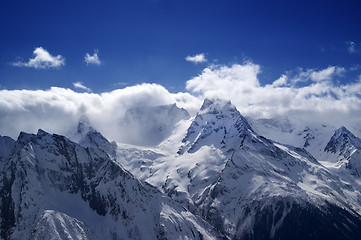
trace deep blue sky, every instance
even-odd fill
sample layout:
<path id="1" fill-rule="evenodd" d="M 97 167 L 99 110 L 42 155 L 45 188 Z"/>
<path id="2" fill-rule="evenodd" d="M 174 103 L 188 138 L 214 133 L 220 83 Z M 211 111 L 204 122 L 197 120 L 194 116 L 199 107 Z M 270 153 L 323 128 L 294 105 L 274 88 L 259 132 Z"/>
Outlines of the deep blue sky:
<path id="1" fill-rule="evenodd" d="M 321 69 L 331 65 L 341 66 L 347 69 L 361 64 L 361 2 L 353 1 L 249 1 L 207 0 L 203 1 L 173 0 L 88 1 L 31 1 L 1 0 L 0 8 L 0 89 L 46 89 L 52 86 L 73 88 L 73 83 L 79 81 L 96 92 L 108 91 L 126 85 L 113 85 L 117 83 L 126 83 L 130 85 L 146 82 L 162 84 L 171 91 L 184 91 L 186 81 L 200 73 L 209 63 L 227 64 L 242 63 L 244 59 L 249 59 L 263 68 L 260 77 L 262 84 L 270 83 L 287 71 L 292 71 L 300 67 L 304 68 Z M 38 69 L 11 66 L 11 62 L 17 62 L 19 57 L 26 61 L 33 56 L 33 50 L 37 47 L 42 47 L 54 55 L 62 55 L 66 60 L 66 65 L 56 69 Z M 84 64 L 85 53 L 93 54 L 94 48 L 98 50 L 99 59 L 103 62 L 100 66 Z M 204 53 L 209 62 L 197 64 L 185 61 L 185 56 Z M 361 72 L 358 70 L 345 77 L 342 81 L 352 81 Z M 355 52 L 351 53 L 347 50 L 349 40 L 355 43 Z"/>

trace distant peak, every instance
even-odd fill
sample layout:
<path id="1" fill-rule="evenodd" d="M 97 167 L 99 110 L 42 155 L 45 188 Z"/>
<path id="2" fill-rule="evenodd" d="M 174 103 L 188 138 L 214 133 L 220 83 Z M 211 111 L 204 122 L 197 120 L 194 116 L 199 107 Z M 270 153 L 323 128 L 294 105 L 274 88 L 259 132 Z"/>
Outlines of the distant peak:
<path id="1" fill-rule="evenodd" d="M 333 135 L 330 140 L 327 144 L 324 150 L 324 151 L 329 152 L 335 153 L 339 151 L 343 152 L 346 148 L 348 146 L 352 146 L 361 147 L 361 144 L 359 139 L 349 131 L 346 127 L 342 126 L 343 127 L 338 128 Z"/>
<path id="2" fill-rule="evenodd" d="M 218 99 L 205 99 L 201 108 L 193 121 L 187 131 L 187 136 L 181 141 L 186 144 L 177 152 L 180 154 L 184 153 L 185 151 L 192 152 L 198 151 L 203 145 L 211 145 L 222 148 L 226 146 L 229 148 L 235 148 L 240 145 L 245 136 L 254 132 L 245 117 L 241 115 L 241 114 L 233 104 L 229 101 Z"/>
<path id="3" fill-rule="evenodd" d="M 343 132 L 348 133 L 352 133 L 344 126 L 342 126 L 335 131 L 340 133 Z"/>
<path id="4" fill-rule="evenodd" d="M 212 100 L 207 98 L 205 99 L 204 99 L 203 103 L 200 109 L 200 110 L 204 110 L 208 108 L 210 106 L 214 104 L 214 100 Z"/>
<path id="5" fill-rule="evenodd" d="M 201 114 L 202 113 L 206 113 L 209 112 L 209 113 L 221 111 L 222 109 L 226 109 L 233 110 L 237 108 L 228 100 L 218 99 L 210 99 L 206 98 L 203 103 L 200 109 Z"/>
<path id="6" fill-rule="evenodd" d="M 346 127 L 342 126 L 336 130 L 334 134 L 334 137 L 338 138 L 339 137 L 343 135 L 347 135 L 351 137 L 355 138 L 355 137 Z"/>
<path id="7" fill-rule="evenodd" d="M 24 143 L 26 143 L 32 140 L 35 136 L 36 135 L 32 134 L 21 131 L 18 137 L 17 141 Z"/>
<path id="8" fill-rule="evenodd" d="M 91 123 L 87 115 L 86 114 L 82 114 L 79 119 L 79 123 L 83 123 L 85 125 L 89 125 L 90 127 Z"/>
<path id="9" fill-rule="evenodd" d="M 38 129 L 37 136 L 45 136 L 50 134 L 45 131 L 41 129 Z"/>
<path id="10" fill-rule="evenodd" d="M 92 126 L 91 125 L 89 120 L 87 121 L 81 121 L 81 118 L 78 123 L 77 132 L 79 134 L 87 134 L 89 132 L 94 130 Z"/>

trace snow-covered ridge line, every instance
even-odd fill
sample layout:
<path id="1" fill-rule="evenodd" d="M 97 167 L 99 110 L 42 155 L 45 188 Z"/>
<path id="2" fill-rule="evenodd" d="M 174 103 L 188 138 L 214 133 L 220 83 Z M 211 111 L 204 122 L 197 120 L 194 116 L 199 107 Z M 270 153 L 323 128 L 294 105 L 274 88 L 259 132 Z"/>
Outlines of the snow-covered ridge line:
<path id="1" fill-rule="evenodd" d="M 355 239 L 361 228 L 360 221 L 360 185 L 350 181 L 349 175 L 331 171 L 321 164 L 305 149 L 310 149 L 314 152 L 319 148 L 321 156 L 328 140 L 325 136 L 331 137 L 332 131 L 327 126 L 321 125 L 321 130 L 327 130 L 320 134 L 312 128 L 298 130 L 285 120 L 279 124 L 272 122 L 275 127 L 272 132 L 280 131 L 279 137 L 288 135 L 295 139 L 300 138 L 296 147 L 266 138 L 256 132 L 264 130 L 259 123 L 255 132 L 248 122 L 230 102 L 216 99 L 206 99 L 187 130 L 177 153 L 172 156 L 155 156 L 149 161 L 135 157 L 126 159 L 117 158 L 117 160 L 127 165 L 132 172 L 143 180 L 157 187 L 195 213 L 200 215 L 222 232 L 231 238 L 254 239 L 269 239 L 274 238 L 289 239 L 295 229 L 310 229 L 311 225 L 300 225 L 295 216 L 306 215 L 315 224 L 319 221 L 328 222 L 318 229 L 316 235 L 312 236 L 305 231 L 299 232 L 300 238 L 316 239 L 317 234 Z M 333 223 L 328 220 L 333 214 L 341 219 Z M 329 231 L 329 224 L 338 226 Z M 353 228 L 345 220 L 351 219 Z M 134 169 L 143 169 L 140 173 Z"/>
<path id="2" fill-rule="evenodd" d="M 91 126 L 90 122 L 83 118 L 70 137 L 73 141 L 65 137 L 40 130 L 35 134 L 21 133 L 16 141 L 5 137 L 0 137 L 0 163 L 4 170 L 0 174 L 0 195 L 2 204 L 0 208 L 0 229 L 2 238 L 22 238 L 28 235 L 43 237 L 50 234 L 62 239 L 68 237 L 91 239 L 97 238 L 140 239 L 221 239 L 225 237 L 232 239 L 290 239 L 294 238 L 305 239 L 358 239 L 361 233 L 361 197 L 360 158 L 361 140 L 344 127 L 338 129 L 322 124 L 303 126 L 295 124 L 286 119 L 257 121 L 246 119 L 230 102 L 217 99 L 206 99 L 194 118 L 189 119 L 184 112 L 175 106 L 164 106 L 144 109 L 145 115 L 149 117 L 149 112 L 161 111 L 161 122 L 170 122 L 172 127 L 159 145 L 149 147 L 133 146 L 110 142 Z M 142 110 L 137 109 L 135 113 L 136 119 L 143 119 Z M 173 109 L 179 115 L 171 117 Z"/>
<path id="3" fill-rule="evenodd" d="M 223 237 L 201 218 L 195 216 L 151 186 L 142 184 L 127 171 L 109 157 L 106 151 L 101 149 L 104 145 L 98 144 L 104 138 L 100 135 L 91 135 L 93 142 L 81 142 L 85 147 L 71 141 L 65 137 L 40 130 L 35 134 L 20 133 L 18 140 L 12 142 L 7 138 L 1 137 L 1 142 L 16 143 L 11 154 L 2 154 L 1 163 L 4 167 L 0 174 L 1 184 L 0 233 L 2 239 L 36 239 L 46 236 L 56 239 L 173 239 L 181 238 L 204 239 L 218 239 Z"/>

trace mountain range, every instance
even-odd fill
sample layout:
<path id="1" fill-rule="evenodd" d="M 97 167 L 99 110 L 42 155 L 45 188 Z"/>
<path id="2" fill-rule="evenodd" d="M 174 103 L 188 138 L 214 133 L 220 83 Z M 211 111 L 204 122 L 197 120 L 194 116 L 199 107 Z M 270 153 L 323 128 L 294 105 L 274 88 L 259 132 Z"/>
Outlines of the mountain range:
<path id="1" fill-rule="evenodd" d="M 308 125 L 297 124 L 285 118 L 273 119 L 246 119 L 231 102 L 218 99 L 205 99 L 198 113 L 192 117 L 185 110 L 173 105 L 145 107 L 127 110 L 122 124 L 128 126 L 129 144 L 109 142 L 101 133 L 94 129 L 86 118 L 82 118 L 74 132 L 66 136 L 48 133 L 40 129 L 37 134 L 32 134 L 21 132 L 17 140 L 0 136 L 0 199 L 0 235 L 2 239 L 359 239 L 361 232 L 361 139 L 344 127 L 336 128 L 323 123 L 315 123 Z"/>

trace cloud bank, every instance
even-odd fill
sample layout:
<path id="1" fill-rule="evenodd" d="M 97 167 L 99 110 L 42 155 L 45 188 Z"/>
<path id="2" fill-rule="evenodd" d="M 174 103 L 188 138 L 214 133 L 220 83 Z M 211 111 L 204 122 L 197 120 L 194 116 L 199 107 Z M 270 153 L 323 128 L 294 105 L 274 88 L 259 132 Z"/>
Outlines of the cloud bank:
<path id="1" fill-rule="evenodd" d="M 92 93 L 79 93 L 69 89 L 54 87 L 48 90 L 39 90 L 35 91 L 29 90 L 0 90 L 0 134 L 9 136 L 16 139 L 20 131 L 35 133 L 41 128 L 49 132 L 57 133 L 67 135 L 75 133 L 77 124 L 80 118 L 85 115 L 88 117 L 94 127 L 108 138 L 112 140 L 123 142 L 127 142 L 127 136 L 130 134 L 129 129 L 120 128 L 126 109 L 142 106 L 153 106 L 177 103 L 177 106 L 186 108 L 194 114 L 201 105 L 201 101 L 188 93 L 170 93 L 162 86 L 155 84 L 143 84 L 100 94 Z"/>
<path id="2" fill-rule="evenodd" d="M 261 71 L 260 66 L 251 62 L 247 62 L 241 65 L 237 64 L 230 66 L 213 66 L 205 68 L 200 75 L 187 81 L 186 88 L 191 92 L 201 97 L 230 99 L 244 115 L 256 118 L 269 118 L 279 116 L 285 116 L 291 118 L 303 119 L 305 121 L 320 121 L 332 124 L 337 127 L 361 119 L 361 98 L 360 94 L 361 86 L 361 79 L 347 85 L 339 85 L 335 84 L 339 76 L 346 71 L 344 68 L 336 66 L 330 66 L 324 69 L 318 70 L 309 69 L 305 70 L 299 69 L 296 74 L 285 74 L 271 84 L 261 86 L 258 76 Z"/>
<path id="3" fill-rule="evenodd" d="M 65 65 L 65 59 L 64 57 L 60 55 L 54 56 L 51 55 L 48 51 L 41 47 L 37 47 L 33 52 L 33 53 L 35 57 L 33 58 L 29 58 L 29 62 L 18 62 L 12 63 L 13 66 L 22 67 L 26 67 L 38 69 L 55 68 L 61 67 L 61 66 Z"/>
<path id="4" fill-rule="evenodd" d="M 85 61 L 87 65 L 92 64 L 96 65 L 100 65 L 101 63 L 101 62 L 98 56 L 98 51 L 95 51 L 93 55 L 91 55 L 88 53 L 87 52 L 84 58 L 84 62 Z"/>
<path id="5" fill-rule="evenodd" d="M 343 125 L 348 127 L 361 121 L 361 76 L 347 84 L 340 85 L 337 80 L 348 70 L 338 66 L 332 66 L 322 69 L 299 69 L 294 72 L 287 72 L 271 83 L 265 85 L 260 83 L 259 76 L 261 72 L 261 66 L 251 62 L 246 62 L 242 64 L 226 65 L 214 65 L 206 67 L 199 75 L 187 81 L 186 86 L 187 92 L 171 93 L 161 85 L 155 84 L 145 84 L 133 86 L 99 94 L 90 92 L 79 93 L 69 89 L 54 87 L 48 90 L 0 90 L 0 134 L 16 138 L 20 131 L 36 132 L 38 128 L 51 132 L 67 135 L 75 130 L 78 121 L 82 115 L 87 115 L 94 127 L 101 132 L 109 139 L 126 143 L 131 130 L 121 126 L 126 111 L 130 108 L 171 104 L 176 103 L 178 107 L 186 108 L 193 117 L 201 105 L 204 98 L 219 98 L 231 100 L 241 113 L 246 116 L 256 118 L 288 117 L 292 120 L 301 120 L 307 122 L 319 122 L 332 124 L 336 127 Z M 80 82 L 73 84 L 77 89 L 90 90 Z"/>

